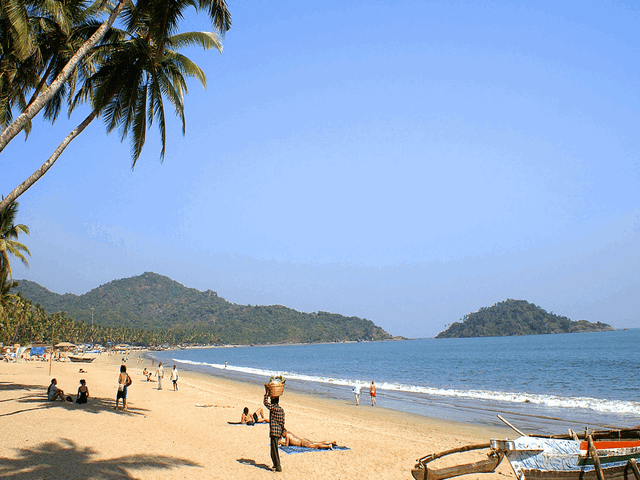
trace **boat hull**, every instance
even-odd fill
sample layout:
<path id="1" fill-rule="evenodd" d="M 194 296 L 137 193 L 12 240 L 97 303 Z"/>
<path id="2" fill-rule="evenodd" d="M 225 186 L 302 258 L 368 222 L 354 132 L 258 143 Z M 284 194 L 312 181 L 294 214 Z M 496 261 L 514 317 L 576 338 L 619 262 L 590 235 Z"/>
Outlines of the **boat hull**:
<path id="1" fill-rule="evenodd" d="M 72 355 L 68 356 L 68 357 L 71 362 L 82 363 L 90 363 L 94 361 L 97 357 L 88 357 L 70 356 Z"/>
<path id="2" fill-rule="evenodd" d="M 592 452 L 587 442 L 582 440 L 530 437 L 520 437 L 513 441 L 506 453 L 508 459 L 518 479 L 523 480 L 543 479 L 548 480 L 561 480 L 574 479 L 595 480 L 599 478 L 597 470 L 599 469 L 607 480 L 621 479 L 619 480 L 636 479 L 634 469 L 630 461 L 640 460 L 640 438 L 621 438 L 616 440 L 598 441 L 593 442 L 594 447 Z M 597 454 L 594 458 L 593 451 Z"/>

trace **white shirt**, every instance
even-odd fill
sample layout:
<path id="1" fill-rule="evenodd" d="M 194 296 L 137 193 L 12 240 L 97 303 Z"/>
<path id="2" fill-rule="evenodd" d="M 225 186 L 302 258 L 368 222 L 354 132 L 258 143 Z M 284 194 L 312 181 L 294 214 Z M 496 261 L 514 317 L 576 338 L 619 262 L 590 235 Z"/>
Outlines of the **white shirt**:
<path id="1" fill-rule="evenodd" d="M 355 384 L 353 387 L 352 392 L 357 395 L 359 395 L 361 392 L 361 386 L 359 384 Z"/>
<path id="2" fill-rule="evenodd" d="M 54 395 L 59 389 L 55 384 L 51 384 L 48 390 L 48 399 L 51 401 Z"/>

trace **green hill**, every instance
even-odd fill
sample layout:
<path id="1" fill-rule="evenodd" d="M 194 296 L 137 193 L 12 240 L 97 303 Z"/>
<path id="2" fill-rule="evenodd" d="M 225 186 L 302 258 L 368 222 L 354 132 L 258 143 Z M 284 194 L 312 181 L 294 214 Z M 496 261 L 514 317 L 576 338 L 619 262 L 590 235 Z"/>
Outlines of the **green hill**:
<path id="1" fill-rule="evenodd" d="M 249 344 L 378 340 L 391 339 L 389 334 L 369 320 L 324 312 L 304 313 L 280 305 L 262 306 L 240 305 L 228 302 L 209 289 L 204 292 L 184 286 L 170 278 L 153 273 L 147 272 L 142 275 L 110 282 L 79 296 L 72 294 L 58 295 L 31 281 L 21 280 L 15 290 L 50 313 L 62 311 L 75 320 L 91 325 L 92 311 L 95 325 L 143 329 L 181 331 L 188 330 L 208 332 L 225 344 Z"/>
<path id="2" fill-rule="evenodd" d="M 491 307 L 483 307 L 479 311 L 468 314 L 459 322 L 452 323 L 448 329 L 438 334 L 435 338 L 457 338 L 547 334 L 610 331 L 616 330 L 609 325 L 600 322 L 592 323 L 585 320 L 573 321 L 564 316 L 559 316 L 548 312 L 540 307 L 526 301 L 507 299 L 506 301 L 497 303 Z"/>

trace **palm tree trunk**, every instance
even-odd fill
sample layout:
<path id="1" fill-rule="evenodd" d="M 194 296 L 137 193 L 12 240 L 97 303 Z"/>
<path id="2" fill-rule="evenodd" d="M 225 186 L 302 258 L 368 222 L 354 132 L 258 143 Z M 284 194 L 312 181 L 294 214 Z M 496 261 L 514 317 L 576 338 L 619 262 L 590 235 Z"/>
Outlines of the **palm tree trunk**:
<path id="1" fill-rule="evenodd" d="M 46 162 L 41 166 L 20 185 L 13 190 L 9 195 L 0 202 L 0 212 L 1 212 L 37 181 L 50 169 L 72 140 L 76 138 L 97 116 L 97 111 L 93 110 L 91 114 L 66 137 L 56 149 Z"/>
<path id="2" fill-rule="evenodd" d="M 9 142 L 31 121 L 67 80 L 79 62 L 93 46 L 95 46 L 104 36 L 120 14 L 129 0 L 119 0 L 118 4 L 105 22 L 96 31 L 77 51 L 67 63 L 60 73 L 45 92 L 41 95 L 21 114 L 0 134 L 0 153 L 4 149 Z"/>

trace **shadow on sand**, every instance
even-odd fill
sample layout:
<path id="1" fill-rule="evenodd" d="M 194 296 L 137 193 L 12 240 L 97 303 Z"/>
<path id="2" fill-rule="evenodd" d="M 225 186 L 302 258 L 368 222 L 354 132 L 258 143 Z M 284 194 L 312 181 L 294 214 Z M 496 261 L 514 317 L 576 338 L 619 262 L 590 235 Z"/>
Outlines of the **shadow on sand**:
<path id="1" fill-rule="evenodd" d="M 18 458 L 12 459 L 0 458 L 0 478 L 9 478 L 19 480 L 23 480 L 39 478 L 59 478 L 107 479 L 124 480 L 137 478 L 142 470 L 155 470 L 186 466 L 195 467 L 201 466 L 191 461 L 174 457 L 151 455 L 134 455 L 104 460 L 91 460 L 98 452 L 90 448 L 82 448 L 69 439 L 62 439 L 58 442 L 47 442 L 30 449 L 20 447 Z M 136 471 L 136 477 L 128 471 Z"/>
<path id="2" fill-rule="evenodd" d="M 265 464 L 259 464 L 254 461 L 255 460 L 242 458 L 237 460 L 237 462 L 244 465 L 248 465 L 265 470 L 272 472 L 272 468 L 269 466 Z"/>

